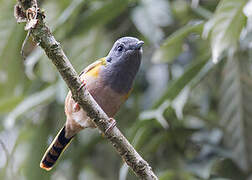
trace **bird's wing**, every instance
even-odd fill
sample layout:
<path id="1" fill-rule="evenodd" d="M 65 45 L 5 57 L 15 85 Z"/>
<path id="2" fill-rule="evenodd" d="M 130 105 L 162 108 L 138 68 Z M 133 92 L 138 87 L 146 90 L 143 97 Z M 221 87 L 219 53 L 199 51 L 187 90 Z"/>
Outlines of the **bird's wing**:
<path id="1" fill-rule="evenodd" d="M 79 76 L 81 77 L 82 75 L 88 73 L 89 72 L 96 67 L 100 65 L 106 65 L 106 57 L 104 57 L 100 59 L 87 66 L 80 74 Z"/>

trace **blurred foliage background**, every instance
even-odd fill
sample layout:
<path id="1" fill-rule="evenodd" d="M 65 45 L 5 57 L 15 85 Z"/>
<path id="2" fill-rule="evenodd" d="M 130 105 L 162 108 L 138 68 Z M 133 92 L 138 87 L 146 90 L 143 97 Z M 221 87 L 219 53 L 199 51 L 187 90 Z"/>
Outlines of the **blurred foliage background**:
<path id="1" fill-rule="evenodd" d="M 151 165 L 161 180 L 252 180 L 252 174 L 252 76 L 251 72 L 252 64 L 252 0 L 71 0 L 52 1 L 48 0 L 39 0 L 40 6 L 45 10 L 47 23 L 53 31 L 56 39 L 60 41 L 67 55 L 78 72 L 95 60 L 106 55 L 116 39 L 123 36 L 134 36 L 145 41 L 143 61 L 132 94 L 117 116 L 118 126 L 138 151 Z M 26 59 L 24 60 L 20 54 L 22 43 L 26 35 L 23 24 L 16 24 L 13 14 L 14 0 L 0 0 L 0 179 L 42 180 L 49 179 L 58 180 L 77 179 L 112 180 L 130 180 L 136 178 L 119 157 L 108 142 L 95 130 L 85 130 L 78 135 L 64 154 L 55 168 L 51 172 L 46 172 L 39 168 L 39 162 L 48 145 L 65 121 L 63 101 L 68 91 L 63 81 L 42 50 L 30 39 L 24 48 Z"/>

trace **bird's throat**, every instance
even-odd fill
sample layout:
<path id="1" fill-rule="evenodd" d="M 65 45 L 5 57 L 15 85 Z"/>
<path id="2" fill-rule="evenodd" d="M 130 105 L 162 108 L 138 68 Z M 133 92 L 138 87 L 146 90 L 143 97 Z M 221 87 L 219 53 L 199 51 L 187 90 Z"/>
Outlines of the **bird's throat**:
<path id="1" fill-rule="evenodd" d="M 119 93 L 127 93 L 129 92 L 131 88 L 136 75 L 139 69 L 140 63 L 141 62 L 134 61 L 136 62 L 131 62 L 116 64 L 107 65 L 102 71 L 102 77 L 104 77 L 105 84 L 109 85 L 113 90 Z"/>

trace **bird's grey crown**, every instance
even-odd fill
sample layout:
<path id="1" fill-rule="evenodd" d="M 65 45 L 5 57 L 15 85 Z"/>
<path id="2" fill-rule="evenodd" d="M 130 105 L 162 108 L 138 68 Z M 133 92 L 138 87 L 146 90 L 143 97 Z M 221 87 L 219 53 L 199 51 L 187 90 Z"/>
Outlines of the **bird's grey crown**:
<path id="1" fill-rule="evenodd" d="M 127 44 L 137 44 L 140 40 L 134 37 L 123 37 L 119 39 L 115 42 L 117 42 Z"/>

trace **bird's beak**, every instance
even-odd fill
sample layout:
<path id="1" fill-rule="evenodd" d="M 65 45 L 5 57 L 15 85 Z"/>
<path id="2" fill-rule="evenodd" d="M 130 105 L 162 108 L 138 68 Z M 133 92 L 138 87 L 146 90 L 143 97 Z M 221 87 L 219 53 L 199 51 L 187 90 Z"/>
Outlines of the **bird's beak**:
<path id="1" fill-rule="evenodd" d="M 144 43 L 144 41 L 140 41 L 138 42 L 137 42 L 134 48 L 136 50 L 140 50 L 141 46 L 142 47 Z"/>

